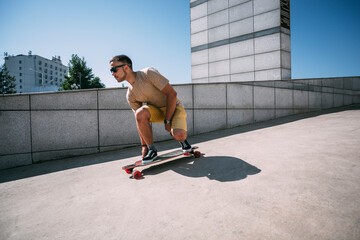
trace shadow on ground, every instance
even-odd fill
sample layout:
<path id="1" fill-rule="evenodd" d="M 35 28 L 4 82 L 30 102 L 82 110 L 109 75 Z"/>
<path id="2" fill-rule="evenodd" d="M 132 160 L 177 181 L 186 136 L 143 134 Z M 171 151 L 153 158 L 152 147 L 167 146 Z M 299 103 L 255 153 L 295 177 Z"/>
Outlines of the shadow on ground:
<path id="1" fill-rule="evenodd" d="M 200 158 L 195 159 L 193 158 L 185 158 L 172 161 L 168 162 L 148 168 L 143 170 L 144 177 L 146 178 L 147 175 L 154 175 L 159 174 L 166 171 L 171 170 L 179 174 L 189 177 L 195 178 L 206 177 L 210 180 L 214 180 L 222 182 L 235 181 L 245 179 L 249 175 L 259 174 L 261 170 L 254 166 L 238 158 L 231 157 L 227 156 L 215 156 L 207 157 L 203 156 Z"/>

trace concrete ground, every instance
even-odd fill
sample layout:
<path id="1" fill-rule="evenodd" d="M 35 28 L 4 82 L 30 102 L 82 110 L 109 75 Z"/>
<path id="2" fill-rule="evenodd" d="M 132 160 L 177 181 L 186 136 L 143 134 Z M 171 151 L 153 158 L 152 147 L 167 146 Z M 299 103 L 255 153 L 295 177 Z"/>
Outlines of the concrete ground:
<path id="1" fill-rule="evenodd" d="M 49 162 L 0 171 L 0 239 L 181 239 L 309 239 L 360 240 L 360 106 L 354 106 L 319 113 L 312 113 L 288 117 L 257 124 L 190 137 L 190 142 L 198 147 L 205 155 L 199 159 L 187 158 L 166 163 L 144 170 L 144 178 L 139 180 L 132 179 L 120 168 L 139 159 L 140 147 Z M 158 150 L 165 151 L 178 147 L 176 141 L 157 143 Z"/>

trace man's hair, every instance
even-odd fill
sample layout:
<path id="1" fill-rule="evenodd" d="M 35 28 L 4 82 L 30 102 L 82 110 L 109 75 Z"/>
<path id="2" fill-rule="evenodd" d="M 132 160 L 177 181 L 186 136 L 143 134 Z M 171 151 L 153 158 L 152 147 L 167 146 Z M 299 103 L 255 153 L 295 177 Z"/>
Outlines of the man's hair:
<path id="1" fill-rule="evenodd" d="M 131 59 L 128 56 L 124 55 L 120 55 L 113 57 L 110 61 L 110 63 L 116 61 L 122 62 L 128 65 L 129 65 L 129 66 L 132 70 L 132 63 Z"/>

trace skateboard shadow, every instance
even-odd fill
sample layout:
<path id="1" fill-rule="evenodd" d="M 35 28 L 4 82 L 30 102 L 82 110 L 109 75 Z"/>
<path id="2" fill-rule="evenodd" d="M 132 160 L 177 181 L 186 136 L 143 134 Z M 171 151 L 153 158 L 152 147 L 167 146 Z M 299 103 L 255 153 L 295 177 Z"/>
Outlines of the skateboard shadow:
<path id="1" fill-rule="evenodd" d="M 207 157 L 203 156 L 199 158 L 188 158 L 180 159 L 169 162 L 146 169 L 143 170 L 144 175 L 154 175 L 170 170 L 182 175 L 195 178 L 206 177 L 210 180 L 214 180 L 222 182 L 236 181 L 244 179 L 249 175 L 253 175 L 257 174 L 261 172 L 261 170 L 254 166 L 238 158 L 231 157 L 225 156 L 215 156 Z"/>

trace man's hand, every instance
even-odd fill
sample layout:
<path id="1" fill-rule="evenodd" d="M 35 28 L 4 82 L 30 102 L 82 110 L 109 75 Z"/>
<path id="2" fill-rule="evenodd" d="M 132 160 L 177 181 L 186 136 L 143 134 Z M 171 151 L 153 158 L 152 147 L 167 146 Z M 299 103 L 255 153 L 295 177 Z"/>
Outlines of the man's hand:
<path id="1" fill-rule="evenodd" d="M 171 132 L 171 125 L 169 122 L 168 124 L 164 124 L 165 126 L 165 130 L 169 132 Z"/>

